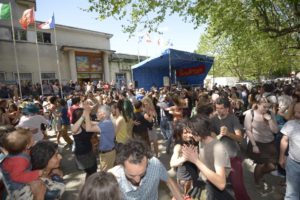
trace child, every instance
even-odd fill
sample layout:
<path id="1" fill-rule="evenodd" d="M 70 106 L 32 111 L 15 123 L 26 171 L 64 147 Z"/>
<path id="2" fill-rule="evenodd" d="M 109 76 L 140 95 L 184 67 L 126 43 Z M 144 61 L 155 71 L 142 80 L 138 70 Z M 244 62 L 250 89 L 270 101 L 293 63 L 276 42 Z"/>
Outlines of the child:
<path id="1" fill-rule="evenodd" d="M 12 199 L 33 199 L 33 197 L 38 200 L 43 199 L 46 189 L 43 183 L 40 178 L 43 174 L 43 170 L 31 170 L 31 163 L 29 154 L 29 150 L 33 144 L 33 139 L 32 134 L 29 130 L 21 129 L 17 129 L 6 136 L 3 141 L 3 147 L 7 150 L 8 154 L 1 164 L 1 169 L 5 180 L 8 186 L 8 190 L 11 191 Z"/>

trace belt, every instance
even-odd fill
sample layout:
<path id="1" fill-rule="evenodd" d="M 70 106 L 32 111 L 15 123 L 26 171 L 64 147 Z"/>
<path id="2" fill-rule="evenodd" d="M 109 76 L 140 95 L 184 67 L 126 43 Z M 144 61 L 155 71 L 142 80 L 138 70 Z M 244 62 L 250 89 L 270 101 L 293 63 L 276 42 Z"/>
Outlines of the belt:
<path id="1" fill-rule="evenodd" d="M 99 153 L 104 154 L 112 151 L 115 150 L 115 147 L 110 150 L 99 150 Z"/>

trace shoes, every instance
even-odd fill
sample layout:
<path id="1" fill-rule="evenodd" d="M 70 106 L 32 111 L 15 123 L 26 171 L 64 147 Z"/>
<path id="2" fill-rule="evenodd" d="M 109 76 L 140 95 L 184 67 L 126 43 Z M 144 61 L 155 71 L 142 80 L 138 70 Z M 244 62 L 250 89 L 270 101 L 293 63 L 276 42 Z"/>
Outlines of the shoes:
<path id="1" fill-rule="evenodd" d="M 271 172 L 271 175 L 276 176 L 283 178 L 284 178 L 286 177 L 282 174 L 278 172 L 280 171 L 277 170 L 275 170 Z"/>
<path id="2" fill-rule="evenodd" d="M 274 188 L 266 183 L 267 182 L 261 182 L 259 190 L 259 194 L 263 197 L 266 197 L 267 196 L 274 191 Z"/>

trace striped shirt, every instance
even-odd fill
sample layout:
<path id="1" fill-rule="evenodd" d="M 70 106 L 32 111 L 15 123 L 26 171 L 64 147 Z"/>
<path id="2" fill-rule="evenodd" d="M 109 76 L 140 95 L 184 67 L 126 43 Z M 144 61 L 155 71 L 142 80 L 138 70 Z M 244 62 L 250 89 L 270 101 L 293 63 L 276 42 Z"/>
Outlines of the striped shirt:
<path id="1" fill-rule="evenodd" d="M 158 198 L 158 190 L 159 184 L 161 180 L 167 183 L 168 177 L 169 179 L 166 168 L 163 165 L 157 158 L 153 157 L 148 161 L 148 165 L 147 167 L 145 176 L 142 179 L 139 186 L 137 187 L 132 185 L 126 178 L 123 166 L 119 165 L 116 166 L 109 170 L 109 172 L 113 173 L 117 179 L 121 190 L 123 195 L 123 199 L 126 200 L 157 200 Z"/>

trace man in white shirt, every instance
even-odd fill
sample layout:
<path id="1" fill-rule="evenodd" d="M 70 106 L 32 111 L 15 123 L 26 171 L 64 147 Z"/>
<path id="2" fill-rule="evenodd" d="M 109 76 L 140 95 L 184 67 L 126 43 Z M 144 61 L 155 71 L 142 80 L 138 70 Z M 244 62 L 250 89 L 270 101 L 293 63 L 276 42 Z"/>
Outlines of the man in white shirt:
<path id="1" fill-rule="evenodd" d="M 300 153 L 299 155 L 300 149 L 300 101 L 294 105 L 294 119 L 287 122 L 283 127 L 281 131 L 283 135 L 280 146 L 280 152 L 279 163 L 282 167 L 286 169 L 286 181 L 287 187 L 286 189 L 285 200 L 298 200 L 300 197 L 300 188 L 299 190 L 300 182 Z M 289 147 L 288 156 L 285 154 L 288 147 Z"/>

